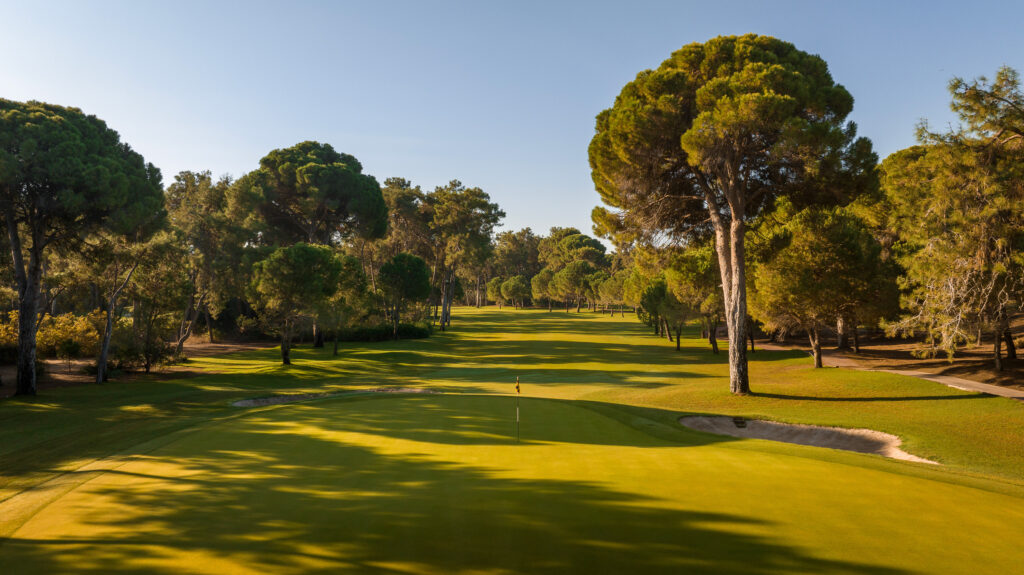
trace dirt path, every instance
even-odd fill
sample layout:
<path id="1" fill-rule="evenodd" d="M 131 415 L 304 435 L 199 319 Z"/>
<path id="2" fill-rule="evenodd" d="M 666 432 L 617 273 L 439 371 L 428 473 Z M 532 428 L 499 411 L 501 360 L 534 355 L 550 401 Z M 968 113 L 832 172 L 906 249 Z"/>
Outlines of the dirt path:
<path id="1" fill-rule="evenodd" d="M 873 362 L 850 357 L 850 354 L 832 349 L 822 349 L 823 366 L 828 367 L 837 367 L 867 371 L 876 371 L 920 378 L 946 385 L 953 388 L 1015 399 L 1024 402 L 1024 390 L 1018 385 L 994 385 L 960 377 L 912 369 L 892 368 L 882 367 Z M 807 350 L 797 346 L 790 347 L 777 344 L 764 342 L 760 347 L 767 350 L 789 351 L 796 349 Z M 912 365 L 914 360 L 908 360 L 903 363 Z"/>
<path id="2" fill-rule="evenodd" d="M 68 364 L 64 359 L 46 358 L 41 360 L 46 364 L 44 373 L 39 376 L 36 387 L 40 391 L 57 388 L 95 383 L 95 376 L 86 374 L 84 370 L 87 366 L 95 364 L 95 358 L 86 358 L 74 359 Z M 237 352 L 269 348 L 276 344 L 268 342 L 250 342 L 210 343 L 193 337 L 183 346 L 186 357 L 194 359 Z M 150 374 L 141 371 L 124 373 L 114 377 L 118 381 L 132 381 L 150 379 L 164 379 L 170 377 L 188 377 L 204 373 L 186 362 L 169 365 L 155 366 Z M 0 369 L 0 398 L 11 397 L 15 393 L 16 365 L 2 365 Z"/>

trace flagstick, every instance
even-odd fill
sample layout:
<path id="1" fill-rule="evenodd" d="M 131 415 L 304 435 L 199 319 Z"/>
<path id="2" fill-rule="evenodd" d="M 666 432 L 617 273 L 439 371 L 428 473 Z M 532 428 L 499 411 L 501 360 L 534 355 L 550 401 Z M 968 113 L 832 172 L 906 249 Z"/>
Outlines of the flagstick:
<path id="1" fill-rule="evenodd" d="M 516 401 L 516 443 L 519 444 L 520 435 L 519 430 L 520 426 L 519 419 L 520 421 L 519 414 L 519 395 L 517 392 Z"/>
<path id="2" fill-rule="evenodd" d="M 515 424 L 516 440 L 516 444 L 518 444 L 520 439 L 520 424 L 519 403 L 520 389 L 519 382 L 519 378 L 517 375 L 516 382 L 516 415 Z"/>

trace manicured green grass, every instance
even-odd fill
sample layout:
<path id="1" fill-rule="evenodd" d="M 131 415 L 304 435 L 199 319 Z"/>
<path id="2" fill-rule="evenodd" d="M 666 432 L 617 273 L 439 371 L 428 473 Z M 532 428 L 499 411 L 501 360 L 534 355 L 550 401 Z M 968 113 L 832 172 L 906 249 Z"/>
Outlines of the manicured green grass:
<path id="1" fill-rule="evenodd" d="M 276 350 L 197 360 L 196 367 L 222 372 L 166 382 L 115 384 L 56 390 L 34 401 L 0 403 L 0 537 L 0 573 L 348 572 L 461 573 L 663 572 L 814 573 L 1012 573 L 1024 560 L 1024 404 L 894 375 L 811 369 L 809 360 L 797 354 L 759 351 L 751 357 L 753 397 L 730 396 L 723 356 L 713 357 L 697 339 L 685 340 L 683 352 L 647 334 L 635 320 L 541 311 L 458 310 L 455 330 L 424 340 L 348 346 L 339 360 L 322 351 L 297 348 L 291 369 L 276 365 Z M 907 451 L 944 462 L 942 467 L 891 461 L 877 456 L 701 434 L 675 424 L 683 413 L 715 413 L 884 430 L 904 437 Z M 447 392 L 439 395 L 358 395 L 253 409 L 230 407 L 234 399 L 281 393 L 362 389 L 382 386 L 420 386 Z M 512 444 L 515 376 L 522 378 L 522 444 Z"/>

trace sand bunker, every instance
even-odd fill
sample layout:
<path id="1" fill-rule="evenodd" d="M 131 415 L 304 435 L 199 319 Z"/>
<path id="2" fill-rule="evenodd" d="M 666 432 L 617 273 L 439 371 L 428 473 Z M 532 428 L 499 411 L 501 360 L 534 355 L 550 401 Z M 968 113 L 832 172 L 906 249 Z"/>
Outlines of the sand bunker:
<path id="1" fill-rule="evenodd" d="M 759 420 L 752 420 L 723 416 L 688 416 L 679 418 L 679 423 L 688 428 L 709 433 L 744 438 L 764 439 L 803 445 L 823 447 L 883 455 L 887 457 L 909 461 L 933 464 L 937 463 L 908 453 L 899 448 L 902 440 L 897 436 L 869 429 L 849 429 L 796 424 L 788 424 Z"/>
<path id="2" fill-rule="evenodd" d="M 370 393 L 411 393 L 430 394 L 439 392 L 420 388 L 378 388 L 332 392 L 280 395 L 242 400 L 231 403 L 237 407 L 253 407 L 298 402 L 316 399 Z"/>

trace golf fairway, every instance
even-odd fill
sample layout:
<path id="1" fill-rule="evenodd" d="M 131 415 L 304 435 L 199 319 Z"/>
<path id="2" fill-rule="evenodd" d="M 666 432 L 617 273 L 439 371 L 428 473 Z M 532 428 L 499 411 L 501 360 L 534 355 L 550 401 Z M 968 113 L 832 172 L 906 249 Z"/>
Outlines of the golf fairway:
<path id="1" fill-rule="evenodd" d="M 843 399 L 840 408 L 810 401 L 729 397 L 723 381 L 709 376 L 664 386 L 617 387 L 614 353 L 584 354 L 580 347 L 552 345 L 551 338 L 574 338 L 624 350 L 633 382 L 676 377 L 660 367 L 679 357 L 694 362 L 704 351 L 676 354 L 667 344 L 650 352 L 651 375 L 640 374 L 640 355 L 657 341 L 640 333 L 612 334 L 607 328 L 635 330 L 633 323 L 580 317 L 578 337 L 567 327 L 535 348 L 517 315 L 477 312 L 491 338 L 476 357 L 461 354 L 469 335 L 446 335 L 421 342 L 361 346 L 339 360 L 326 355 L 298 355 L 299 366 L 359 365 L 365 382 L 427 384 L 445 393 L 363 393 L 255 408 L 231 407 L 228 400 L 274 390 L 331 389 L 308 375 L 275 388 L 273 355 L 256 352 L 231 356 L 238 371 L 134 390 L 138 394 L 188 394 L 180 410 L 203 410 L 194 423 L 148 439 L 1 501 L 9 535 L 0 544 L 0 573 L 484 573 L 507 574 L 558 573 L 1015 573 L 1024 562 L 1024 491 L 1012 477 L 1014 452 L 996 475 L 973 473 L 970 467 L 938 466 L 891 461 L 877 456 L 691 432 L 674 423 L 685 410 L 726 413 L 748 403 L 795 421 L 847 417 L 853 426 L 875 418 L 891 430 L 942 415 L 951 403 L 967 414 L 1013 413 L 1024 406 L 997 398 L 946 402 L 966 395 L 934 384 L 890 376 L 803 384 L 806 359 L 758 353 L 756 370 L 789 369 L 788 394 L 839 387 L 839 397 L 868 393 L 864 403 Z M 139 412 L 109 399 L 92 407 L 79 393 L 121 392 L 114 386 L 69 392 L 33 417 L 92 417 L 91 426 Z M 516 399 L 501 362 L 512 355 L 530 379 L 518 401 L 522 419 L 519 444 L 514 441 Z M 919 440 L 941 459 L 954 460 L 959 444 L 935 431 Z M 920 393 L 921 401 L 878 401 L 889 385 L 902 398 Z M 163 411 L 154 399 L 148 412 L 137 419 L 140 431 Z M 383 348 L 405 359 L 369 367 Z M 351 376 L 338 389 L 359 391 Z M 567 322 L 532 312 L 536 321 Z M 61 405 L 60 400 L 82 405 L 77 413 Z M 46 499 L 34 508 L 19 499 Z M 544 358 L 528 364 L 531 349 Z M 531 383 L 546 376 L 551 388 Z"/>

